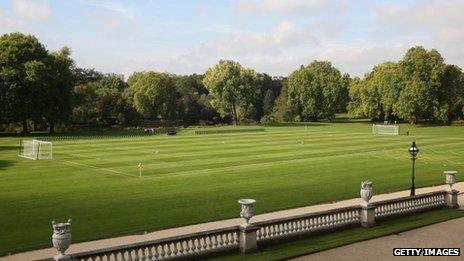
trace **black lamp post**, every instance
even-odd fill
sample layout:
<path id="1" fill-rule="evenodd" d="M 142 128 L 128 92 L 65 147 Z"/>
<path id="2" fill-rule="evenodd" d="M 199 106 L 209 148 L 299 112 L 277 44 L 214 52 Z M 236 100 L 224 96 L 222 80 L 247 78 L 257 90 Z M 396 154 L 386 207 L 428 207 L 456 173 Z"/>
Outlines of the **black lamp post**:
<path id="1" fill-rule="evenodd" d="M 411 146 L 409 149 L 409 153 L 411 154 L 412 166 L 411 191 L 410 195 L 413 196 L 415 195 L 415 162 L 417 155 L 419 152 L 419 148 L 416 146 L 415 141 L 413 141 Z"/>

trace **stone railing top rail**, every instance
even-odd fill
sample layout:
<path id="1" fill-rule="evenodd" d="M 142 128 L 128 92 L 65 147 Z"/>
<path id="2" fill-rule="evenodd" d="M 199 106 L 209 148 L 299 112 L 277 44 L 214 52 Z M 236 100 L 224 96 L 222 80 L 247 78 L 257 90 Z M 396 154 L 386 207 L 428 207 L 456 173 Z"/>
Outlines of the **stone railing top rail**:
<path id="1" fill-rule="evenodd" d="M 131 250 L 131 249 L 143 247 L 151 245 L 158 244 L 173 242 L 181 240 L 192 239 L 199 237 L 232 232 L 239 232 L 239 226 L 231 226 L 233 227 L 228 227 L 211 230 L 192 233 L 176 236 L 146 241 L 139 242 L 125 245 L 122 245 L 89 251 L 70 254 L 73 258 L 77 258 L 81 257 L 90 256 L 98 254 L 111 252 L 118 251 Z"/>
<path id="2" fill-rule="evenodd" d="M 413 196 L 406 196 L 398 198 L 389 199 L 380 201 L 376 201 L 371 203 L 370 204 L 374 206 L 392 203 L 410 200 L 424 198 L 431 196 L 443 194 L 445 194 L 448 192 L 445 190 L 438 190 L 440 191 L 436 191 L 425 193 L 420 194 Z"/>
<path id="3" fill-rule="evenodd" d="M 292 216 L 279 218 L 272 219 L 258 222 L 252 222 L 253 225 L 259 225 L 257 226 L 266 225 L 295 220 L 299 220 L 299 219 L 315 217 L 323 216 L 328 214 L 332 214 L 342 212 L 353 210 L 357 210 L 361 209 L 361 206 L 357 205 L 353 205 L 355 206 L 352 206 L 337 208 L 321 211 L 307 213 L 299 215 Z"/>

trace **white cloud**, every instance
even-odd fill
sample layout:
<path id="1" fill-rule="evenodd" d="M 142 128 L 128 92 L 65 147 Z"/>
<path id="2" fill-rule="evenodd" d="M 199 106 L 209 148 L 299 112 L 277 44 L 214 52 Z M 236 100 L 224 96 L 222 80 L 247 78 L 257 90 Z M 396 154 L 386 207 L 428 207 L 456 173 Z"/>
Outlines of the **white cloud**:
<path id="1" fill-rule="evenodd" d="M 0 12 L 0 32 L 22 31 L 36 34 L 48 45 L 55 38 L 58 46 L 69 45 L 76 51 L 74 55 L 80 66 L 94 67 L 103 71 L 130 74 L 134 71 L 147 70 L 169 71 L 175 73 L 201 73 L 221 59 L 232 59 L 258 71 L 285 76 L 303 64 L 307 64 L 313 60 L 330 60 L 340 71 L 360 76 L 369 71 L 377 64 L 389 60 L 400 60 L 408 48 L 418 45 L 437 49 L 448 62 L 464 67 L 464 31 L 461 27 L 464 23 L 464 0 L 372 1 L 356 1 L 356 5 L 348 1 L 326 0 L 236 0 L 231 6 L 226 6 L 226 19 L 216 19 L 219 12 L 216 5 L 192 9 L 198 17 L 180 17 L 176 20 L 144 17 L 137 4 L 131 1 L 81 0 L 83 15 L 96 24 L 97 37 L 91 36 L 89 40 L 79 42 L 61 31 L 53 31 L 46 23 L 21 18 L 26 17 L 47 17 L 51 13 L 46 0 L 18 0 L 11 3 L 43 4 L 46 8 L 14 8 L 13 4 Z M 231 21 L 227 15 L 237 16 L 242 15 L 237 21 Z M 75 39 L 81 37 L 82 33 L 76 31 Z M 165 4 L 154 0 L 155 5 Z M 62 43 L 70 38 L 72 43 Z M 163 28 L 171 28 L 164 34 Z M 262 29 L 272 23 L 276 25 Z M 122 30 L 126 34 L 121 37 Z"/>
<path id="2" fill-rule="evenodd" d="M 277 14 L 310 14 L 324 12 L 331 12 L 345 10 L 347 7 L 348 2 L 341 1 L 337 0 L 238 0 L 234 3 L 233 8 L 240 13 L 247 14 L 255 14 L 259 13 L 266 14 L 272 13 Z"/>
<path id="3" fill-rule="evenodd" d="M 138 20 L 137 22 L 136 8 L 132 5 L 127 4 L 119 1 L 105 0 L 80 0 L 85 4 L 93 8 L 87 14 L 91 19 L 95 21 L 105 29 L 109 29 L 113 31 L 120 30 L 125 30 L 129 28 L 133 29 L 139 27 Z"/>
<path id="4" fill-rule="evenodd" d="M 417 44 L 424 45 L 429 48 L 433 48 L 438 49 L 448 63 L 456 64 L 460 66 L 464 66 L 464 50 L 461 45 L 464 41 L 464 30 L 461 28 L 464 23 L 464 16 L 462 12 L 464 9 L 464 1 L 460 0 L 449 0 L 445 1 L 431 0 L 426 1 L 420 1 L 407 5 L 395 4 L 391 3 L 379 6 L 377 13 L 379 24 L 378 30 L 379 34 L 384 34 L 387 32 L 392 35 L 401 36 L 407 35 L 411 40 L 415 40 Z"/>
<path id="5" fill-rule="evenodd" d="M 305 45 L 315 46 L 320 42 L 316 37 L 312 35 L 310 29 L 300 27 L 290 22 L 282 22 L 270 30 L 262 32 L 245 32 L 239 33 L 231 37 L 213 40 L 208 42 L 195 51 L 202 53 L 215 53 L 225 56 L 236 55 L 259 54 L 279 53 L 289 48 Z"/>
<path id="6" fill-rule="evenodd" d="M 395 61 L 401 59 L 405 51 L 410 47 L 417 44 L 413 42 L 393 45 L 378 44 L 367 41 L 359 40 L 349 43 L 336 43 L 314 44 L 312 39 L 304 45 L 306 34 L 300 33 L 308 29 L 298 27 L 290 23 L 283 23 L 266 32 L 258 34 L 248 33 L 243 33 L 229 39 L 223 39 L 219 41 L 211 41 L 193 49 L 185 54 L 173 54 L 171 58 L 159 58 L 134 59 L 129 62 L 121 62 L 124 66 L 123 72 L 127 75 L 132 71 L 143 70 L 152 70 L 165 71 L 182 74 L 202 73 L 221 59 L 231 59 L 239 62 L 246 67 L 252 68 L 259 72 L 264 72 L 274 75 L 286 76 L 303 64 L 308 64 L 314 60 L 329 60 L 343 73 L 349 73 L 353 76 L 361 76 L 370 71 L 375 65 L 385 61 Z M 115 69 L 119 67 L 112 63 L 111 67 Z M 295 38 L 298 34 L 301 38 Z"/>
<path id="7" fill-rule="evenodd" d="M 172 55 L 171 58 L 160 58 L 142 62 L 136 60 L 131 64 L 131 68 L 135 68 L 149 70 L 149 69 L 183 74 L 194 73 L 202 73 L 221 59 L 231 59 L 239 62 L 246 66 L 261 72 L 265 72 L 277 75 L 285 75 L 301 63 L 307 61 L 307 55 L 301 53 L 300 48 L 307 49 L 312 49 L 318 46 L 319 41 L 316 37 L 312 36 L 310 28 L 301 27 L 289 22 L 283 22 L 268 30 L 263 32 L 236 31 L 233 36 L 219 39 L 213 39 L 205 43 L 191 49 L 183 54 Z M 127 67 L 124 71 L 128 71 Z"/>
<path id="8" fill-rule="evenodd" d="M 42 1 L 36 0 L 38 1 L 26 0 L 15 0 L 12 2 L 13 12 L 17 15 L 25 18 L 32 19 L 45 19 L 49 17 L 51 13 L 51 10 L 49 5 L 47 1 Z"/>
<path id="9" fill-rule="evenodd" d="M 362 76 L 371 70 L 376 65 L 388 61 L 397 61 L 402 58 L 407 49 L 415 45 L 414 43 L 401 43 L 393 45 L 379 44 L 374 44 L 363 41 L 353 44 L 331 44 L 326 46 L 317 53 L 313 58 L 320 60 L 326 60 L 330 61 L 342 72 L 347 72 L 354 76 Z"/>
<path id="10" fill-rule="evenodd" d="M 131 6 L 130 6 L 118 1 L 104 0 L 86 0 L 85 3 L 112 13 L 124 18 L 129 19 L 135 19 L 136 15 L 135 9 Z"/>
<path id="11" fill-rule="evenodd" d="M 405 30 L 409 29 L 414 30 L 421 29 L 427 29 L 436 30 L 445 27 L 461 27 L 464 18 L 462 13 L 464 9 L 464 1 L 460 0 L 449 0 L 445 1 L 429 0 L 427 1 L 419 1 L 408 5 L 395 3 L 388 3 L 380 5 L 376 10 L 379 20 L 384 26 L 393 27 Z"/>
<path id="12" fill-rule="evenodd" d="M 464 66 L 464 49 L 461 45 L 464 41 L 464 32 L 461 28 L 464 18 L 458 11 L 464 10 L 464 1 L 451 0 L 444 3 L 432 0 L 410 4 L 399 3 L 393 4 L 376 3 L 371 5 L 377 12 L 373 13 L 372 20 L 366 20 L 365 27 L 359 28 L 357 23 L 349 24 L 359 18 L 350 16 L 340 20 L 314 15 L 311 22 L 291 19 L 291 15 L 287 17 L 290 22 L 286 21 L 266 30 L 245 31 L 241 28 L 231 25 L 220 30 L 225 32 L 215 34 L 215 37 L 204 42 L 195 44 L 182 50 L 144 56 L 136 59 L 126 59 L 118 64 L 110 63 L 104 66 L 116 72 L 120 67 L 125 74 L 139 70 L 150 70 L 167 71 L 175 73 L 201 73 L 221 59 L 232 59 L 256 71 L 285 76 L 303 64 L 307 64 L 314 60 L 329 60 L 343 73 L 347 72 L 354 76 L 362 76 L 378 64 L 387 61 L 396 61 L 402 58 L 408 48 L 418 45 L 422 45 L 427 48 L 436 48 L 445 57 L 447 62 Z M 281 14 L 289 14 L 305 8 L 313 10 L 327 8 L 327 3 L 316 1 L 293 1 L 287 2 L 272 0 L 262 0 L 271 6 L 265 6 L 258 1 L 252 0 L 250 4 L 251 9 Z M 281 6 L 286 2 L 290 6 Z"/>

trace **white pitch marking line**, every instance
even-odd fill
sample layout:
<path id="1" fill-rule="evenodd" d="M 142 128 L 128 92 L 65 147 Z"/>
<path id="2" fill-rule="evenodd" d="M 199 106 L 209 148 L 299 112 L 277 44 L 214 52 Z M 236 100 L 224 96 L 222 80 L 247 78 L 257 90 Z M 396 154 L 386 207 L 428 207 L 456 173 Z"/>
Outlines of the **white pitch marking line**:
<path id="1" fill-rule="evenodd" d="M 72 161 L 62 160 L 57 160 L 59 161 L 75 165 L 82 166 L 98 170 L 102 170 L 108 172 L 110 172 L 114 174 L 130 177 L 134 177 L 134 175 L 132 175 L 126 174 L 121 172 L 106 168 L 102 168 L 86 164 L 78 163 Z"/>
<path id="2" fill-rule="evenodd" d="M 76 158 L 81 158 L 94 159 L 101 160 L 100 158 L 91 156 L 88 156 L 76 154 L 75 154 L 59 153 L 57 153 L 61 155 L 70 156 Z"/>

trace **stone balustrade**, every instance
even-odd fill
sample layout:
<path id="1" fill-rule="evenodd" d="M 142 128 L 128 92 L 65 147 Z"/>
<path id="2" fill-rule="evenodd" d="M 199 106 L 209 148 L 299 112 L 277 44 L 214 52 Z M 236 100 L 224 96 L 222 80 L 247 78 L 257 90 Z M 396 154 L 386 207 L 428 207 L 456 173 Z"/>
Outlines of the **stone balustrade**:
<path id="1" fill-rule="evenodd" d="M 343 208 L 312 213 L 298 216 L 253 223 L 260 228 L 257 232 L 257 241 L 263 241 L 298 236 L 302 234 L 324 231 L 325 230 L 332 230 L 355 225 L 359 225 L 360 221 L 360 207 L 356 206 Z"/>
<path id="2" fill-rule="evenodd" d="M 419 195 L 406 197 L 395 199 L 387 200 L 374 203 L 375 209 L 375 219 L 382 219 L 398 215 L 402 215 L 431 209 L 435 208 L 446 207 L 446 198 L 448 194 L 447 191 L 438 191 Z"/>
<path id="3" fill-rule="evenodd" d="M 221 252 L 237 250 L 244 254 L 258 250 L 258 247 L 272 241 L 286 240 L 291 238 L 347 228 L 356 226 L 371 227 L 375 225 L 377 221 L 398 215 L 402 215 L 425 211 L 437 208 L 458 208 L 457 199 L 458 191 L 451 189 L 455 179 L 449 175 L 456 175 L 456 172 L 445 172 L 450 189 L 417 195 L 374 202 L 369 202 L 373 194 L 372 182 L 366 181 L 362 183 L 360 195 L 364 201 L 360 205 L 333 209 L 276 219 L 257 222 L 251 222 L 253 215 L 252 208 L 256 201 L 252 199 L 243 199 L 238 202 L 243 206 L 240 215 L 245 221 L 242 225 L 160 239 L 144 242 L 67 255 L 64 254 L 70 243 L 71 234 L 70 223 L 53 223 L 55 231 L 53 245 L 62 253 L 54 257 L 55 260 L 83 260 L 98 261 L 125 260 L 158 260 L 196 258 Z M 66 230 L 56 228 L 60 225 L 66 225 Z"/>
<path id="4" fill-rule="evenodd" d="M 167 238 L 134 244 L 75 254 L 71 256 L 73 260 L 91 261 L 136 260 L 159 260 L 195 257 L 203 255 L 207 253 L 210 254 L 217 252 L 238 249 L 239 243 L 239 231 L 238 226 L 228 228 L 184 235 L 176 237 Z"/>

